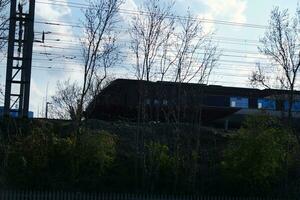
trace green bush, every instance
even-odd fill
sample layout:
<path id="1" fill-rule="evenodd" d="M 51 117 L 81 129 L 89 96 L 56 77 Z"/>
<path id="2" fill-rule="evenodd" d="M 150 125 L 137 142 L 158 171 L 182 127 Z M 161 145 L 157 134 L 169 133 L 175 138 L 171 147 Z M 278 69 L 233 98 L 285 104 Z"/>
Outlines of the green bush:
<path id="1" fill-rule="evenodd" d="M 281 126 L 281 124 L 278 120 L 268 116 L 256 116 L 254 117 L 249 117 L 245 122 L 240 130 L 231 138 L 233 142 L 225 151 L 224 160 L 222 166 L 229 182 L 232 190 L 241 192 L 245 191 L 250 192 L 264 193 L 270 189 L 287 175 L 289 169 L 293 163 L 293 157 L 298 149 L 296 139 L 290 130 Z"/>
<path id="2" fill-rule="evenodd" d="M 116 156 L 116 137 L 104 131 L 99 131 L 101 132 L 84 133 L 78 136 L 76 143 L 75 158 L 75 166 L 76 174 L 77 186 L 81 188 L 94 189 L 102 189 L 97 187 L 105 185 L 104 181 L 104 177 L 106 173 L 112 166 Z"/>
<path id="3" fill-rule="evenodd" d="M 170 180 L 172 177 L 173 172 L 172 168 L 174 163 L 174 159 L 173 158 L 170 154 L 169 148 L 167 145 L 156 142 L 150 141 L 146 146 L 145 168 L 144 168 L 147 179 L 147 187 L 149 191 L 165 191 L 169 189 L 171 184 Z"/>
<path id="4" fill-rule="evenodd" d="M 40 129 L 37 128 L 32 130 L 32 134 L 25 137 L 23 136 L 16 136 L 7 143 L 6 146 L 4 158 L 4 178 L 6 182 L 10 185 L 25 186 L 41 185 L 44 183 L 43 179 L 45 171 L 48 165 L 48 140 L 47 136 L 42 133 Z"/>
<path id="5" fill-rule="evenodd" d="M 76 136 L 60 137 L 50 134 L 45 134 L 41 128 L 36 128 L 31 131 L 31 134 L 25 136 L 21 135 L 14 136 L 8 140 L 1 140 L 1 159 L 2 163 L 1 168 L 2 186 L 17 188 L 36 188 L 41 189 L 45 188 L 60 189 L 96 189 L 99 185 L 107 171 L 112 165 L 114 161 L 116 153 L 116 137 L 104 131 L 97 132 L 87 131 Z"/>

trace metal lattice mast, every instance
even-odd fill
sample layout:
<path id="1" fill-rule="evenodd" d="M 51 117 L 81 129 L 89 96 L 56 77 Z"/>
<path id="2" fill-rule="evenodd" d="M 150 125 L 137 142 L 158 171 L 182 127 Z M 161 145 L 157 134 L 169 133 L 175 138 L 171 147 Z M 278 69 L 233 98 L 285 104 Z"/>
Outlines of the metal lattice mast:
<path id="1" fill-rule="evenodd" d="M 35 0 L 28 0 L 28 8 L 26 12 L 24 6 L 20 1 L 16 0 L 11 0 L 10 17 L 9 34 L 6 77 L 5 99 L 4 112 L 5 115 L 9 115 L 13 110 L 18 110 L 19 117 L 28 117 L 29 106 L 30 88 L 31 71 L 32 63 L 32 54 L 34 38 L 34 26 Z"/>

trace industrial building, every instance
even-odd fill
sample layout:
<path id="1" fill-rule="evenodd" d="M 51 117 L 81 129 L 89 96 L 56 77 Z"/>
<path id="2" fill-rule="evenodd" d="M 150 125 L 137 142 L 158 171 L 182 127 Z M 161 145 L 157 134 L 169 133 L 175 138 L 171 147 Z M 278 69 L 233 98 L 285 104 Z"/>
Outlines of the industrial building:
<path id="1" fill-rule="evenodd" d="M 263 89 L 263 90 L 247 88 L 229 87 L 190 83 L 160 82 L 162 81 L 154 82 L 125 79 L 117 79 L 109 84 L 93 101 L 88 107 L 86 113 L 89 118 L 93 118 L 105 120 L 127 120 L 134 121 L 138 120 L 149 121 L 171 121 L 190 122 L 194 123 L 199 122 L 209 122 L 221 119 L 227 119 L 233 116 L 258 114 L 263 112 L 275 116 L 282 117 L 286 116 L 289 105 L 287 99 L 288 91 L 284 90 Z M 295 100 L 292 107 L 293 116 L 296 118 L 300 117 L 300 91 L 295 92 Z"/>
<path id="2" fill-rule="evenodd" d="M 19 116 L 19 113 L 17 109 L 12 109 L 10 113 L 11 117 L 16 118 L 20 117 Z M 0 116 L 1 118 L 4 114 L 4 107 L 0 107 Z M 28 113 L 28 118 L 33 118 L 34 117 L 34 113 L 30 111 Z"/>

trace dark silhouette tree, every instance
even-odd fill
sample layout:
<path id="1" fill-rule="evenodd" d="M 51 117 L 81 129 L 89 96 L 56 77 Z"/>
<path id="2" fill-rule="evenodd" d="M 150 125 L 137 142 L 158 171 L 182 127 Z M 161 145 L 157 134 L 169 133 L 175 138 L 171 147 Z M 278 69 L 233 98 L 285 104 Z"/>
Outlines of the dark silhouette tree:
<path id="1" fill-rule="evenodd" d="M 254 85 L 260 85 L 264 87 L 271 88 L 270 81 L 276 70 L 280 72 L 279 73 L 276 78 L 277 81 L 282 89 L 285 89 L 289 91 L 287 96 L 288 106 L 288 118 L 291 119 L 292 117 L 292 109 L 295 98 L 294 92 L 296 88 L 296 83 L 298 79 L 298 75 L 300 66 L 300 51 L 299 47 L 300 41 L 300 8 L 298 7 L 295 17 L 290 17 L 288 11 L 289 10 L 281 10 L 277 7 L 272 10 L 268 28 L 264 36 L 260 40 L 261 45 L 259 47 L 260 52 L 268 58 L 272 62 L 272 66 L 265 66 L 257 65 L 258 70 L 252 73 L 250 80 Z M 265 68 L 270 68 L 273 73 L 266 73 L 267 69 Z"/>

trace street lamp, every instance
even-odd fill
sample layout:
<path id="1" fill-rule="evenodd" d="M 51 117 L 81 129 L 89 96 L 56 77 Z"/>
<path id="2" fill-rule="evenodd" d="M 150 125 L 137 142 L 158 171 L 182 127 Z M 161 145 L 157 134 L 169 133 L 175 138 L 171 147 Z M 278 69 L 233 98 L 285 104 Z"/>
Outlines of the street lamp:
<path id="1" fill-rule="evenodd" d="M 53 103 L 47 102 L 46 103 L 46 109 L 45 114 L 45 118 L 48 119 L 48 106 L 52 104 Z"/>

